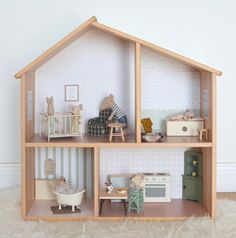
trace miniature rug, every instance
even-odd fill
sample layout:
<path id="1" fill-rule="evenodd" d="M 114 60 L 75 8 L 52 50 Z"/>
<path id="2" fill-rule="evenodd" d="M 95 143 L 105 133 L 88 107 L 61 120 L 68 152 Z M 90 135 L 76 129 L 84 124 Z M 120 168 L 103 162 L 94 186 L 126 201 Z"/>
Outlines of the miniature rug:
<path id="1" fill-rule="evenodd" d="M 82 211 L 78 208 L 76 206 L 74 211 L 72 211 L 72 207 L 70 206 L 62 206 L 60 210 L 59 207 L 60 206 L 51 206 L 51 210 L 53 214 L 70 214 L 75 213 L 79 213 Z"/>
<path id="2" fill-rule="evenodd" d="M 24 238 L 55 238 L 68 238 L 72 237 L 91 238 L 163 238 L 211 238 L 231 238 L 236 237 L 236 201 L 226 200 L 217 200 L 217 217 L 213 222 L 209 217 L 196 218 L 192 217 L 185 221 L 167 222 L 135 222 L 131 221 L 119 222 L 97 222 L 93 221 L 69 222 L 45 222 L 47 221 L 30 222 L 23 221 L 20 216 L 20 188 L 18 187 L 0 191 L 0 202 L 1 206 L 0 217 L 0 238 Z"/>

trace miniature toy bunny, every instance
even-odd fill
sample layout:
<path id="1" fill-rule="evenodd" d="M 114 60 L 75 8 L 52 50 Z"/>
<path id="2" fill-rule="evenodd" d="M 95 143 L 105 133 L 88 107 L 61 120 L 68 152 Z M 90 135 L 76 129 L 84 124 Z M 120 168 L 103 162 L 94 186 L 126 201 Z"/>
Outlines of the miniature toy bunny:
<path id="1" fill-rule="evenodd" d="M 125 114 L 115 102 L 114 99 L 114 97 L 111 93 L 109 96 L 105 97 L 105 98 L 100 109 L 100 110 L 104 110 L 108 108 L 112 108 L 113 111 L 112 112 L 108 119 L 108 120 L 112 120 L 112 119 L 114 116 L 115 115 L 117 119 L 117 120 L 119 123 L 123 123 L 127 125 L 127 116 Z"/>
<path id="2" fill-rule="evenodd" d="M 46 99 L 46 101 L 48 105 L 47 110 L 47 114 L 50 116 L 54 115 L 54 107 L 53 102 L 53 98 L 51 95 L 50 99 L 48 96 Z"/>
<path id="3" fill-rule="evenodd" d="M 112 193 L 113 189 L 112 183 L 105 182 L 107 183 L 105 183 L 106 187 L 106 192 L 108 193 Z"/>

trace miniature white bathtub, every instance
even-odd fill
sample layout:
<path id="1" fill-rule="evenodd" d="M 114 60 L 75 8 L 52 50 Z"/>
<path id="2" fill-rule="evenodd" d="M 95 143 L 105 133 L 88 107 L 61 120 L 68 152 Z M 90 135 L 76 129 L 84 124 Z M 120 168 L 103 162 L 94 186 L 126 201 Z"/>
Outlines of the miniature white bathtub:
<path id="1" fill-rule="evenodd" d="M 72 211 L 75 211 L 75 207 L 76 205 L 79 209 L 79 207 L 82 201 L 84 192 L 86 192 L 86 190 L 83 190 L 77 193 L 71 194 L 64 194 L 56 192 L 55 192 L 57 199 L 57 201 L 59 205 L 59 210 L 61 210 L 61 206 L 63 205 L 67 205 L 72 206 Z"/>

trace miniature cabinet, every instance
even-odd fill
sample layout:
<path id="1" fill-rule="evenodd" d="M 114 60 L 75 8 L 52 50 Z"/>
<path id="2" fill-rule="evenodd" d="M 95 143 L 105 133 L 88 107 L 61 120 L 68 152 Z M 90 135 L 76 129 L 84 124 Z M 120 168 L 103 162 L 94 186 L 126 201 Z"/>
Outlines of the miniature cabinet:
<path id="1" fill-rule="evenodd" d="M 191 151 L 186 151 L 184 154 L 184 175 L 187 176 L 199 177 L 202 178 L 203 172 L 203 161 L 202 154 L 201 152 Z"/>
<path id="2" fill-rule="evenodd" d="M 202 178 L 187 176 L 183 176 L 183 199 L 195 200 L 201 202 L 202 200 L 202 185 L 203 183 Z"/>
<path id="3" fill-rule="evenodd" d="M 216 212 L 216 78 L 222 74 L 220 71 L 125 33 L 107 26 L 98 22 L 96 17 L 92 17 L 40 56 L 17 73 L 15 77 L 20 80 L 21 102 L 21 123 L 22 207 L 22 218 L 26 220 L 34 220 L 43 219 L 52 221 L 65 220 L 82 220 L 86 219 L 109 220 L 160 220 L 183 219 L 193 216 L 209 215 L 214 219 Z M 183 199 L 172 199 L 171 203 L 166 204 L 154 203 L 144 204 L 144 213 L 124 216 L 123 208 L 116 202 L 111 208 L 109 203 L 104 204 L 102 215 L 99 215 L 99 192 L 102 185 L 100 179 L 101 166 L 107 166 L 101 163 L 101 152 L 104 148 L 121 150 L 126 149 L 132 149 L 134 157 L 137 150 L 146 149 L 150 151 L 159 150 L 169 153 L 170 148 L 195 149 L 203 154 L 196 167 L 190 165 L 186 158 L 184 181 L 184 186 L 188 189 L 183 198 L 195 198 L 202 191 L 202 201 L 198 203 Z M 45 100 L 45 96 L 58 92 L 56 101 L 58 107 L 64 107 L 63 95 L 64 85 L 59 86 L 59 77 L 63 83 L 77 83 L 76 79 L 81 80 L 80 97 L 85 97 L 89 96 L 88 100 L 83 99 L 84 112 L 82 120 L 88 119 L 87 112 L 90 117 L 98 115 L 91 112 L 101 97 L 91 97 L 95 95 L 103 95 L 105 91 L 114 89 L 118 92 L 125 105 L 131 105 L 129 123 L 130 130 L 123 141 L 118 138 L 110 142 L 108 137 L 94 137 L 85 132 L 80 136 L 47 140 L 39 135 L 39 115 L 42 111 L 40 100 Z M 182 97 L 177 102 L 174 97 L 177 87 L 176 77 L 165 74 L 166 69 L 173 74 L 173 69 L 178 63 L 186 72 L 186 78 L 190 77 L 193 84 L 195 79 L 192 75 L 196 75 L 199 84 L 197 89 L 199 106 L 198 113 L 204 120 L 204 127 L 209 131 L 209 140 L 200 141 L 198 136 L 166 136 L 162 143 L 141 141 L 141 117 L 149 117 L 150 111 L 144 111 L 142 107 L 144 94 L 148 96 L 147 107 L 151 102 L 155 107 L 160 104 L 155 100 L 161 95 L 156 95 L 156 89 L 159 78 L 158 71 L 162 61 L 171 63 L 168 69 L 163 68 L 165 76 L 161 79 L 168 80 L 174 87 L 167 89 L 163 90 L 162 101 L 171 98 L 174 104 L 183 103 Z M 71 179 L 74 175 L 75 184 L 81 184 L 82 188 L 90 187 L 81 206 L 81 213 L 72 215 L 54 216 L 49 208 L 54 204 L 52 200 L 42 201 L 35 196 L 35 179 L 40 179 L 42 161 L 38 159 L 44 155 L 46 159 L 50 156 L 59 161 L 61 168 L 56 171 L 62 175 L 66 172 Z M 80 56 L 68 57 L 60 53 L 69 48 L 70 55 L 79 44 L 73 44 L 77 40 L 85 41 L 87 33 L 94 43 L 88 54 L 83 48 L 79 52 Z M 110 59 L 103 58 L 96 60 L 94 54 L 101 55 L 104 50 L 98 49 L 97 41 L 103 42 L 106 36 L 114 41 L 110 44 L 104 43 L 104 47 L 111 47 L 118 45 L 117 49 L 112 52 Z M 149 152 L 143 155 L 143 162 L 149 161 L 151 167 L 159 160 L 147 160 Z M 144 60 L 143 56 L 150 54 L 149 61 L 155 60 L 156 70 L 152 68 L 151 62 Z M 54 59 L 59 55 L 63 57 L 63 65 Z M 192 171 L 198 174 L 197 179 L 191 176 Z M 111 64 L 110 60 L 118 57 L 118 61 Z M 137 162 L 136 169 L 141 170 L 142 166 Z M 111 86 L 112 80 L 117 80 L 115 86 Z M 125 103 L 128 98 L 132 98 L 131 102 Z M 85 58 L 84 63 L 76 61 Z M 51 65 L 46 64 L 53 62 L 53 74 Z M 182 74 L 181 69 L 174 72 Z M 153 54 L 157 54 L 157 58 L 153 59 Z M 86 67 L 90 61 L 92 67 Z M 127 81 L 130 76 L 133 82 Z M 148 81 L 153 74 L 153 80 Z M 168 111 L 168 107 L 162 109 Z M 130 64 L 131 70 L 127 69 Z M 128 53 L 131 57 L 126 57 Z M 70 82 L 73 77 L 74 82 Z M 92 80 L 96 78 L 96 83 Z M 182 184 L 178 187 L 182 189 Z M 166 163 L 168 168 L 168 159 Z M 178 179 L 181 179 L 181 173 Z"/>
<path id="4" fill-rule="evenodd" d="M 200 152 L 190 151 L 186 151 L 184 155 L 184 165 L 183 186 L 183 199 L 195 200 L 201 202 L 202 200 L 203 183 L 202 174 L 202 155 Z"/>

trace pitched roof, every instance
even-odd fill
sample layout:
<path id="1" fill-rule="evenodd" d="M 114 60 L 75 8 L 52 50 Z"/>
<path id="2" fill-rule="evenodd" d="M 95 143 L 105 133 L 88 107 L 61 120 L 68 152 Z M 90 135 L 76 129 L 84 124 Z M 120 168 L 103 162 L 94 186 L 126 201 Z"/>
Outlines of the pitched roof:
<path id="1" fill-rule="evenodd" d="M 77 39 L 82 35 L 92 28 L 98 29 L 102 31 L 115 36 L 124 40 L 136 43 L 140 43 L 140 45 L 146 47 L 150 48 L 159 53 L 163 55 L 181 62 L 199 70 L 208 71 L 220 76 L 222 72 L 218 70 L 193 60 L 186 57 L 173 52 L 151 43 L 140 39 L 128 34 L 102 24 L 97 22 L 96 16 L 93 16 L 69 34 L 66 36 L 29 64 L 26 66 L 15 75 L 16 78 L 21 78 L 21 76 L 27 72 L 36 70 L 38 68 L 52 58 L 71 43 Z"/>

